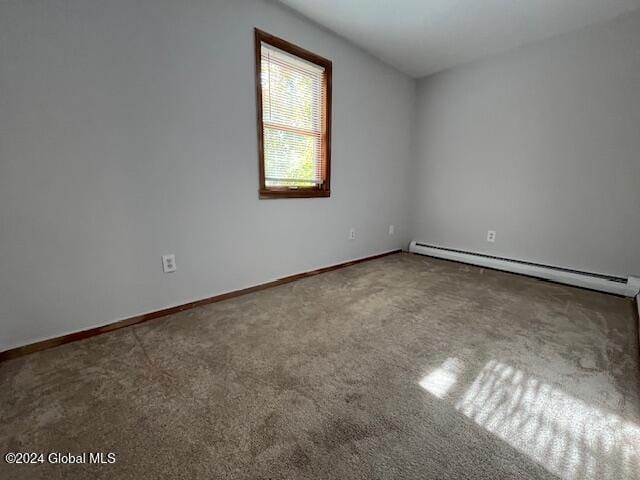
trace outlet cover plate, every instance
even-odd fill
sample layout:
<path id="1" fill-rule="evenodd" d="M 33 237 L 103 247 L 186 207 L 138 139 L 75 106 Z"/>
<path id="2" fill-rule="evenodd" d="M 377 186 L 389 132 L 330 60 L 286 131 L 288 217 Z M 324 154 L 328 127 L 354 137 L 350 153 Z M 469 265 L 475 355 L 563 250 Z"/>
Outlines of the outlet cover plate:
<path id="1" fill-rule="evenodd" d="M 175 256 L 174 254 L 169 254 L 167 255 L 163 255 L 162 258 L 163 271 L 164 273 L 168 273 L 175 272 L 177 267 L 176 265 Z"/>

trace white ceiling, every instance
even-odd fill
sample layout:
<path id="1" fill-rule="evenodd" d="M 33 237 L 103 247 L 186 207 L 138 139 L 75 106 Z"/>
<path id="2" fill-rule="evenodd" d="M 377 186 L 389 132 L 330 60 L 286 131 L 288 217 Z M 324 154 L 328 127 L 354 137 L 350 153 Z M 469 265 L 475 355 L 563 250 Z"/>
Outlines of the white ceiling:
<path id="1" fill-rule="evenodd" d="M 606 20 L 640 7 L 640 0 L 278 0 L 283 4 L 344 37 L 396 68 L 415 77 L 421 77 L 447 68 Z"/>

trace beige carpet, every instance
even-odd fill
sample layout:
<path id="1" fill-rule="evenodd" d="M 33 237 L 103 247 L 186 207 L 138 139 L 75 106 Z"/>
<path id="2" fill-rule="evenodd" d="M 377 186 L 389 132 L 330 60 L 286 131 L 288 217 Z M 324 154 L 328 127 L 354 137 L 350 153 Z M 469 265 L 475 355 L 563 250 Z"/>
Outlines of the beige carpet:
<path id="1" fill-rule="evenodd" d="M 9 465 L 0 461 L 0 479 L 163 478 L 330 479 L 547 479 L 632 479 L 640 472 L 640 412 L 637 331 L 631 300 L 410 254 L 398 254 L 232 300 L 203 307 L 0 364 L 0 452 L 115 452 L 116 463 L 103 465 Z"/>

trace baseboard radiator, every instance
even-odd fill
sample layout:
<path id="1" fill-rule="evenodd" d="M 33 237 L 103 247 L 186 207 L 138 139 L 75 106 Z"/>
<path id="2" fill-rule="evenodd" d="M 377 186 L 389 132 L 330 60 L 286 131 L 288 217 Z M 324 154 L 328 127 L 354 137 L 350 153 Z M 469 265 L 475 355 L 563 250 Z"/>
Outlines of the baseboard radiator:
<path id="1" fill-rule="evenodd" d="M 413 240 L 408 250 L 413 253 L 446 259 L 479 266 L 550 280 L 556 282 L 629 297 L 635 297 L 640 292 L 640 278 L 634 277 L 625 278 L 595 273 L 579 271 L 570 269 L 493 256 L 429 245 Z"/>

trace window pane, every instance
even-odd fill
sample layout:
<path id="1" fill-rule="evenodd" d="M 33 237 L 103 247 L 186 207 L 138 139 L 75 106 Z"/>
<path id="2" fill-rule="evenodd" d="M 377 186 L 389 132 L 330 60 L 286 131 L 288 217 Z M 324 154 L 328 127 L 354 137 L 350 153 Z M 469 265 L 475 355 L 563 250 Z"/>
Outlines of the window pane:
<path id="1" fill-rule="evenodd" d="M 290 186 L 309 187 L 322 183 L 321 165 L 319 161 L 321 144 L 319 136 L 299 133 L 274 128 L 264 127 L 265 179 L 266 186 Z"/>
<path id="2" fill-rule="evenodd" d="M 277 58 L 275 52 L 265 48 L 267 53 L 263 53 L 262 70 L 263 96 L 263 120 L 302 129 L 320 132 L 322 125 L 321 111 L 322 107 L 322 70 L 301 70 L 289 60 L 289 64 Z"/>
<path id="3" fill-rule="evenodd" d="M 261 69 L 265 183 L 266 187 L 282 186 L 301 187 L 313 187 L 323 183 L 322 160 L 322 132 L 323 124 L 322 113 L 324 68 L 313 64 L 263 43 L 261 54 Z"/>

